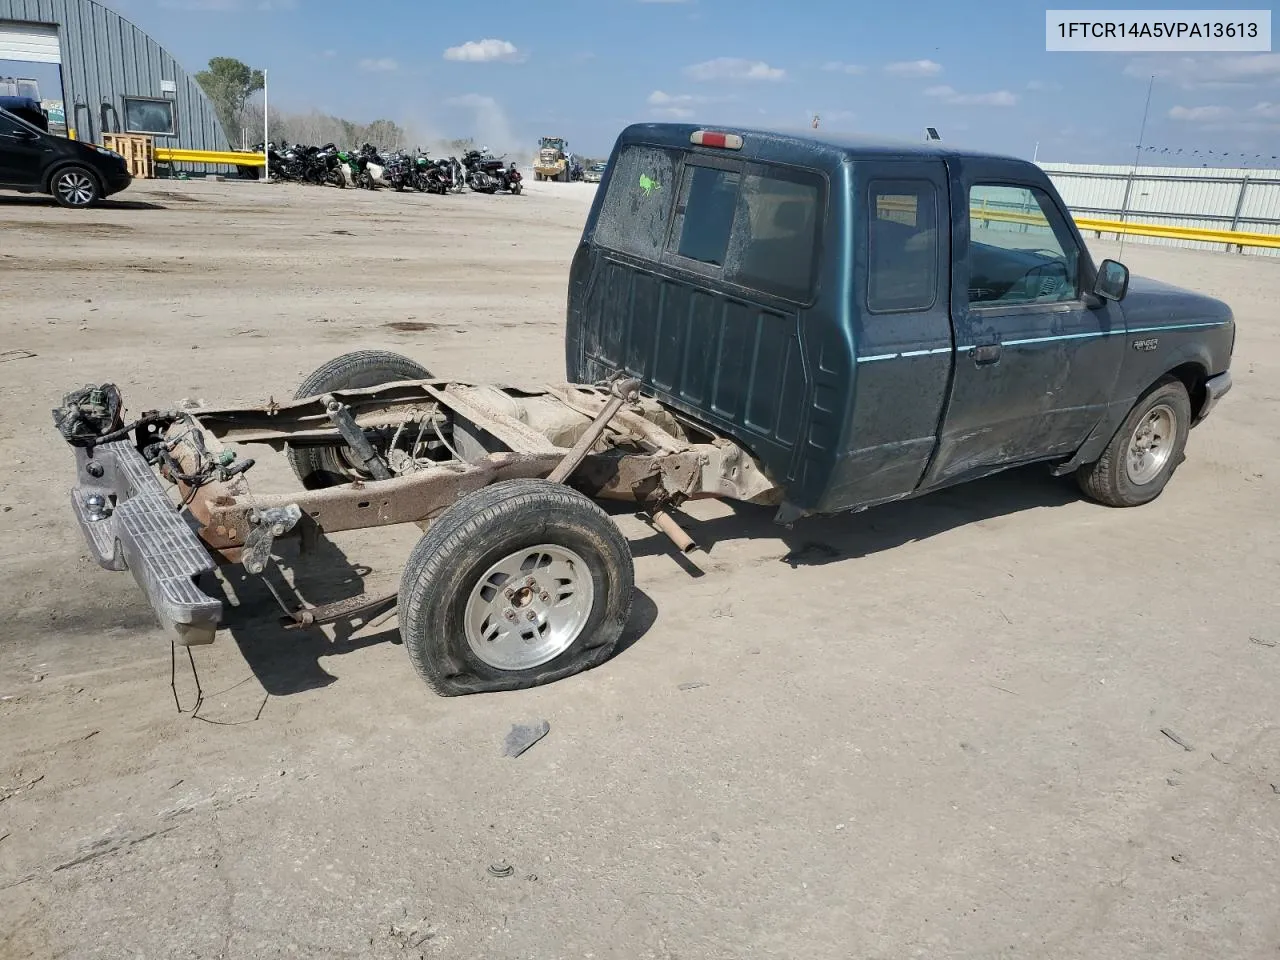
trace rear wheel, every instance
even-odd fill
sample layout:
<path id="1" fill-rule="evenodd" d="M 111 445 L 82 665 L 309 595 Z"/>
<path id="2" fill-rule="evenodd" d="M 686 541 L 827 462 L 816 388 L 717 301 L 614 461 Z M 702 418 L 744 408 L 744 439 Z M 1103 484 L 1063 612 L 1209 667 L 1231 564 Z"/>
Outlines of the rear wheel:
<path id="1" fill-rule="evenodd" d="M 436 521 L 416 546 L 404 570 L 399 597 L 401 631 L 407 651 L 420 676 L 439 694 L 447 696 L 530 687 L 554 681 L 597 665 L 610 657 L 628 621 L 634 588 L 634 571 L 629 545 L 611 519 L 591 500 L 570 488 L 543 480 L 503 481 L 460 499 Z"/>
<path id="2" fill-rule="evenodd" d="M 58 205 L 70 208 L 85 208 L 96 204 L 101 197 L 101 189 L 97 180 L 91 172 L 83 167 L 72 166 L 62 168 L 55 172 L 50 182 L 51 191 Z"/>
<path id="3" fill-rule="evenodd" d="M 324 364 L 306 378 L 295 393 L 295 399 L 317 396 L 336 390 L 373 386 L 403 380 L 429 379 L 432 375 L 424 366 L 406 357 L 389 351 L 357 351 L 342 355 Z M 287 449 L 287 457 L 295 474 L 306 489 L 321 489 L 348 483 L 356 479 L 369 480 L 372 476 L 361 467 L 348 447 L 291 447 Z"/>
<path id="4" fill-rule="evenodd" d="M 1191 406 L 1186 387 L 1177 379 L 1167 379 L 1158 383 L 1139 399 L 1117 431 L 1097 462 L 1080 467 L 1077 473 L 1077 481 L 1084 492 L 1093 499 L 1110 506 L 1125 507 L 1145 504 L 1159 496 L 1182 460 L 1191 421 Z"/>

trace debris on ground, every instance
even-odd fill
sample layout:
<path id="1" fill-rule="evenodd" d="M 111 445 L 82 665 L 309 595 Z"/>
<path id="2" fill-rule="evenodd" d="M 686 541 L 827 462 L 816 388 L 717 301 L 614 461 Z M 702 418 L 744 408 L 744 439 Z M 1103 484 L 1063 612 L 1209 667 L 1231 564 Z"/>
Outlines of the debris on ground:
<path id="1" fill-rule="evenodd" d="M 44 779 L 44 775 L 41 775 L 7 790 L 0 791 L 0 802 L 3 802 L 20 792 L 29 789 Z"/>
<path id="2" fill-rule="evenodd" d="M 1163 727 L 1159 731 L 1170 740 L 1188 752 L 1193 751 L 1194 747 L 1169 728 Z"/>
<path id="3" fill-rule="evenodd" d="M 514 873 L 514 867 L 504 861 L 488 865 L 487 870 L 488 874 L 494 877 L 501 878 L 511 877 Z"/>
<path id="4" fill-rule="evenodd" d="M 1171 856 L 1171 861 L 1178 863 L 1185 863 L 1186 859 L 1185 855 L 1181 854 L 1175 854 Z"/>
<path id="5" fill-rule="evenodd" d="M 1252 643 L 1266 647 L 1273 648 L 1280 645 L 1280 641 L 1268 638 L 1262 638 L 1250 636 L 1250 640 Z"/>
<path id="6" fill-rule="evenodd" d="M 678 685 L 678 689 L 682 691 L 686 691 L 700 688 L 710 685 L 704 681 L 697 680 L 693 681 L 683 682 Z"/>
<path id="7" fill-rule="evenodd" d="M 518 757 L 549 733 L 549 722 L 545 719 L 535 724 L 528 725 L 514 724 L 506 737 L 504 745 L 504 755 L 513 758 Z"/>
<path id="8" fill-rule="evenodd" d="M 31 358 L 35 358 L 38 354 L 24 349 L 11 349 L 13 350 L 0 351 L 0 362 Z"/>

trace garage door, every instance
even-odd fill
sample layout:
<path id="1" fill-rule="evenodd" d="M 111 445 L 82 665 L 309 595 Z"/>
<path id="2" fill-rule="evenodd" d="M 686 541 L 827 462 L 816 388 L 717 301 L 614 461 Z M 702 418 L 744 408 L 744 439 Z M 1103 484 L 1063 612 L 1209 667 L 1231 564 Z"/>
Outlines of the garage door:
<path id="1" fill-rule="evenodd" d="M 57 25 L 4 21 L 0 21 L 0 60 L 9 60 L 60 64 L 61 61 Z"/>

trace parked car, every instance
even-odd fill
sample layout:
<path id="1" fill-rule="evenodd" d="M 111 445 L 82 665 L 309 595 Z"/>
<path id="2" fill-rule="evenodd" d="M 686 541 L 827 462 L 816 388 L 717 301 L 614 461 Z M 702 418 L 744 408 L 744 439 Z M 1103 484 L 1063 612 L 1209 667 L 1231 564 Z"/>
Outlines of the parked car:
<path id="1" fill-rule="evenodd" d="M 607 167 L 606 163 L 596 163 L 587 168 L 583 176 L 584 182 L 595 183 L 601 182 L 604 173 Z"/>
<path id="2" fill-rule="evenodd" d="M 64 138 L 42 130 L 4 109 L 0 109 L 0 188 L 22 192 L 51 194 L 61 206 L 77 208 L 90 207 L 104 197 L 126 189 L 132 180 L 124 158 L 116 152 L 94 145 Z"/>

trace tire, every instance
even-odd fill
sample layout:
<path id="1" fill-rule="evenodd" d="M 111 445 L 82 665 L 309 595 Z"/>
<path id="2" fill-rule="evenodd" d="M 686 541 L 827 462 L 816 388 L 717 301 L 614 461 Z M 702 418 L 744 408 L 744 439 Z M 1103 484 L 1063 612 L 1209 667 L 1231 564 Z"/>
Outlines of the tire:
<path id="1" fill-rule="evenodd" d="M 1158 497 L 1182 461 L 1192 416 L 1190 400 L 1185 386 L 1177 379 L 1167 378 L 1158 382 L 1140 398 L 1118 429 L 1101 456 L 1095 463 L 1083 465 L 1076 471 L 1077 482 L 1086 495 L 1103 504 L 1115 507 L 1130 507 L 1148 503 Z M 1145 446 L 1145 450 L 1139 458 L 1135 453 Z"/>
<path id="2" fill-rule="evenodd" d="M 81 209 L 93 206 L 98 203 L 102 196 L 102 189 L 95 175 L 86 168 L 79 166 L 67 166 L 56 170 L 50 179 L 50 191 L 59 205 L 68 208 Z"/>
<path id="3" fill-rule="evenodd" d="M 293 397 L 299 399 L 320 395 L 336 390 L 373 386 L 401 380 L 429 379 L 432 375 L 425 367 L 406 357 L 387 351 L 356 351 L 339 356 L 321 366 L 303 381 Z M 305 489 L 322 489 L 347 483 L 355 479 L 367 480 L 372 477 L 362 469 L 358 468 L 344 456 L 345 447 L 287 447 L 286 455 L 294 472 Z"/>
<path id="4" fill-rule="evenodd" d="M 628 621 L 634 589 L 634 569 L 629 545 L 616 525 L 593 501 L 568 487 L 543 480 L 502 481 L 460 499 L 435 522 L 414 549 L 404 570 L 399 595 L 401 634 L 416 671 L 437 694 L 449 696 L 527 688 L 558 680 L 598 665 L 611 656 Z M 494 569 L 503 565 L 534 580 L 534 586 Z M 513 597 L 502 585 L 519 582 Z"/>

